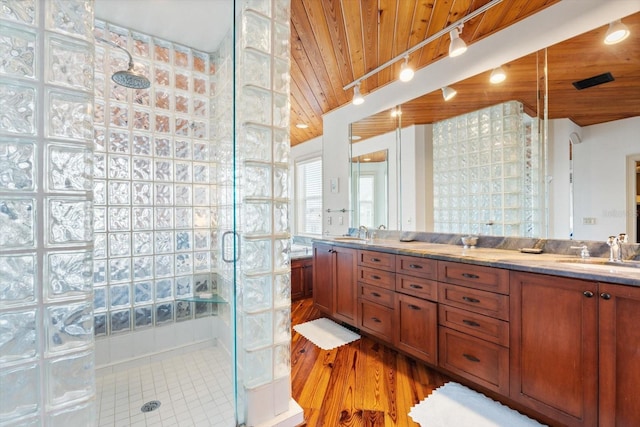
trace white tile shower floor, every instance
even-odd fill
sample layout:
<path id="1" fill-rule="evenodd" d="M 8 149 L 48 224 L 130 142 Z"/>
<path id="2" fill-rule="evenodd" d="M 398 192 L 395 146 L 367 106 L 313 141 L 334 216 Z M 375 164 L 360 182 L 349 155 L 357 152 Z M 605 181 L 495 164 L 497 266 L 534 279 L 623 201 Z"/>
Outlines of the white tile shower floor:
<path id="1" fill-rule="evenodd" d="M 124 370 L 96 376 L 97 396 L 98 426 L 128 427 L 149 426 L 159 427 L 174 426 L 182 427 L 199 426 L 234 427 L 233 390 L 228 356 L 218 347 L 211 347 Z M 146 403 L 155 400 L 161 401 L 160 407 L 151 412 L 143 413 L 140 408 Z"/>

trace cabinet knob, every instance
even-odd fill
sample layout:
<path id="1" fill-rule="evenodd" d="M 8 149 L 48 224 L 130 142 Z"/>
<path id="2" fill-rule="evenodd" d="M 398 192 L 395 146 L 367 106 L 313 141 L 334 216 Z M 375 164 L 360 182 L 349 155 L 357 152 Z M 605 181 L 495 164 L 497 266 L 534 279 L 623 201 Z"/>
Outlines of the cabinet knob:
<path id="1" fill-rule="evenodd" d="M 585 297 L 590 298 L 594 296 L 594 293 L 590 291 L 584 291 L 583 294 Z"/>
<path id="2" fill-rule="evenodd" d="M 608 293 L 601 293 L 600 295 L 602 299 L 607 300 L 609 300 L 611 297 L 612 296 Z"/>

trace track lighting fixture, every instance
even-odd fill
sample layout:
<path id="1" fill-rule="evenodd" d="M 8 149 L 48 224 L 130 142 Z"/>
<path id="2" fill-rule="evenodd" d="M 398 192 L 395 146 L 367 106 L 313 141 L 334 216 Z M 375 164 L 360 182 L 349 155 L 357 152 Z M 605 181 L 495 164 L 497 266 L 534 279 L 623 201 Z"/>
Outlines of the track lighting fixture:
<path id="1" fill-rule="evenodd" d="M 462 25 L 455 28 L 450 31 L 450 40 L 451 38 L 449 49 L 449 57 L 456 57 L 462 54 L 467 50 L 467 46 L 465 42 L 459 36 L 462 31 Z"/>
<path id="2" fill-rule="evenodd" d="M 404 61 L 401 66 L 399 77 L 400 81 L 406 82 L 411 81 L 414 76 L 414 71 L 408 63 L 409 57 L 407 54 Z"/>
<path id="3" fill-rule="evenodd" d="M 361 95 L 360 90 L 360 82 L 357 82 L 357 83 L 354 88 L 354 94 L 352 100 L 353 105 L 360 105 L 365 102 L 364 101 L 364 97 Z"/>
<path id="4" fill-rule="evenodd" d="M 497 84 L 503 82 L 506 78 L 506 74 L 504 70 L 501 66 L 500 66 L 493 69 L 490 75 L 490 83 L 495 84 Z"/>
<path id="5" fill-rule="evenodd" d="M 466 43 L 460 37 L 464 24 L 469 21 L 477 17 L 503 1 L 504 0 L 490 0 L 490 1 L 467 15 L 443 28 L 410 48 L 406 51 L 388 60 L 374 69 L 369 71 L 343 87 L 345 91 L 353 87 L 354 93 L 352 103 L 356 105 L 362 104 L 364 100 L 360 92 L 359 86 L 361 82 L 403 59 L 405 60 L 401 65 L 399 77 L 401 81 L 409 81 L 414 75 L 414 70 L 409 66 L 408 59 L 410 55 L 428 44 L 441 38 L 449 34 L 450 38 L 449 56 L 454 57 L 460 55 L 466 51 L 467 47 Z"/>
<path id="6" fill-rule="evenodd" d="M 610 23 L 604 39 L 604 43 L 608 45 L 619 43 L 625 39 L 629 36 L 630 32 L 627 26 L 620 21 L 622 20 L 617 20 Z"/>
<path id="7" fill-rule="evenodd" d="M 447 86 L 447 87 L 441 87 L 443 98 L 446 101 L 452 100 L 451 99 L 456 96 L 457 92 L 456 90 L 452 88 Z"/>
<path id="8" fill-rule="evenodd" d="M 392 108 L 390 114 L 392 118 L 394 118 L 402 115 L 402 111 L 400 106 L 394 108 Z"/>

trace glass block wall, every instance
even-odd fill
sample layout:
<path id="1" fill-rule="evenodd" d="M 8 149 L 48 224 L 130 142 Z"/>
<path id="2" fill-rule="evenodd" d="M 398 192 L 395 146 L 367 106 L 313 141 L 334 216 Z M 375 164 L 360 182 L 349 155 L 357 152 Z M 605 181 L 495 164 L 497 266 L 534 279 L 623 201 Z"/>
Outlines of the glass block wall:
<path id="1" fill-rule="evenodd" d="M 94 349 L 92 306 L 92 238 L 91 167 L 93 144 L 92 120 L 93 90 L 93 2 L 70 0 L 4 0 L 0 9 L 0 166 L 0 425 L 45 425 L 50 426 L 93 425 L 95 408 Z"/>
<path id="2" fill-rule="evenodd" d="M 116 43 L 132 53 L 136 69 L 152 81 L 149 89 L 128 89 L 114 83 L 110 77 L 115 71 L 127 69 L 128 58 L 122 50 L 98 41 L 95 48 L 95 93 L 94 214 L 95 250 L 94 254 L 95 334 L 100 337 L 208 315 L 217 308 L 214 304 L 182 302 L 176 299 L 213 289 L 211 263 L 211 200 L 209 123 L 210 85 L 210 63 L 209 54 L 96 20 L 94 36 Z"/>
<path id="3" fill-rule="evenodd" d="M 238 327 L 237 344 L 238 384 L 240 398 L 239 415 L 247 417 L 248 424 L 253 425 L 287 410 L 290 397 L 290 269 L 289 262 L 290 236 L 288 225 L 289 190 L 288 183 L 289 140 L 289 0 L 254 0 L 243 2 L 238 24 L 239 31 L 235 46 L 230 39 L 220 50 L 216 64 L 216 86 L 213 133 L 216 149 L 218 194 L 215 217 L 219 227 L 219 247 L 226 247 L 224 258 L 233 259 L 233 237 L 222 233 L 233 230 L 235 222 L 240 250 L 236 271 L 233 263 L 218 259 L 221 295 L 230 301 L 234 288 L 237 296 L 236 312 L 221 313 L 221 318 L 229 324 L 235 315 Z M 234 122 L 224 110 L 216 108 L 217 103 L 223 105 L 234 95 L 234 77 L 236 98 L 235 132 L 228 124 Z M 275 413 L 255 413 L 243 404 L 265 407 L 265 399 L 275 403 L 269 406 Z M 233 73 L 233 48 L 235 48 L 237 73 Z"/>
<path id="4" fill-rule="evenodd" d="M 510 236 L 540 237 L 543 229 L 542 174 L 541 168 L 543 164 L 538 129 L 538 121 L 524 113 L 522 103 L 512 101 L 435 123 L 433 127 L 434 208 L 434 229 L 438 232 L 462 233 Z"/>

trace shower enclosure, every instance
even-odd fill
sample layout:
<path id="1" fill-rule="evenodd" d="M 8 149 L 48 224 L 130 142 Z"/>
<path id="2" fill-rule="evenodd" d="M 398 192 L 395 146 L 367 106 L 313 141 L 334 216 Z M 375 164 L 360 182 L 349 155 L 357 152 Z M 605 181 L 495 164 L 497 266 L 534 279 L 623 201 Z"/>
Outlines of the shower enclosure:
<path id="1" fill-rule="evenodd" d="M 0 14 L 0 235 L 0 425 L 88 426 L 96 423 L 96 369 L 118 372 L 124 365 L 161 357 L 166 350 L 210 343 L 223 349 L 229 360 L 225 370 L 231 378 L 235 424 L 255 425 L 267 421 L 290 409 L 290 339 L 288 191 L 289 115 L 289 0 L 235 1 L 229 16 L 229 32 L 215 52 L 204 52 L 95 18 L 93 0 L 8 0 Z M 114 46 L 95 41 L 98 36 L 131 52 L 135 71 L 149 77 L 150 89 L 127 89 L 110 81 L 111 74 L 127 68 L 127 54 Z"/>

